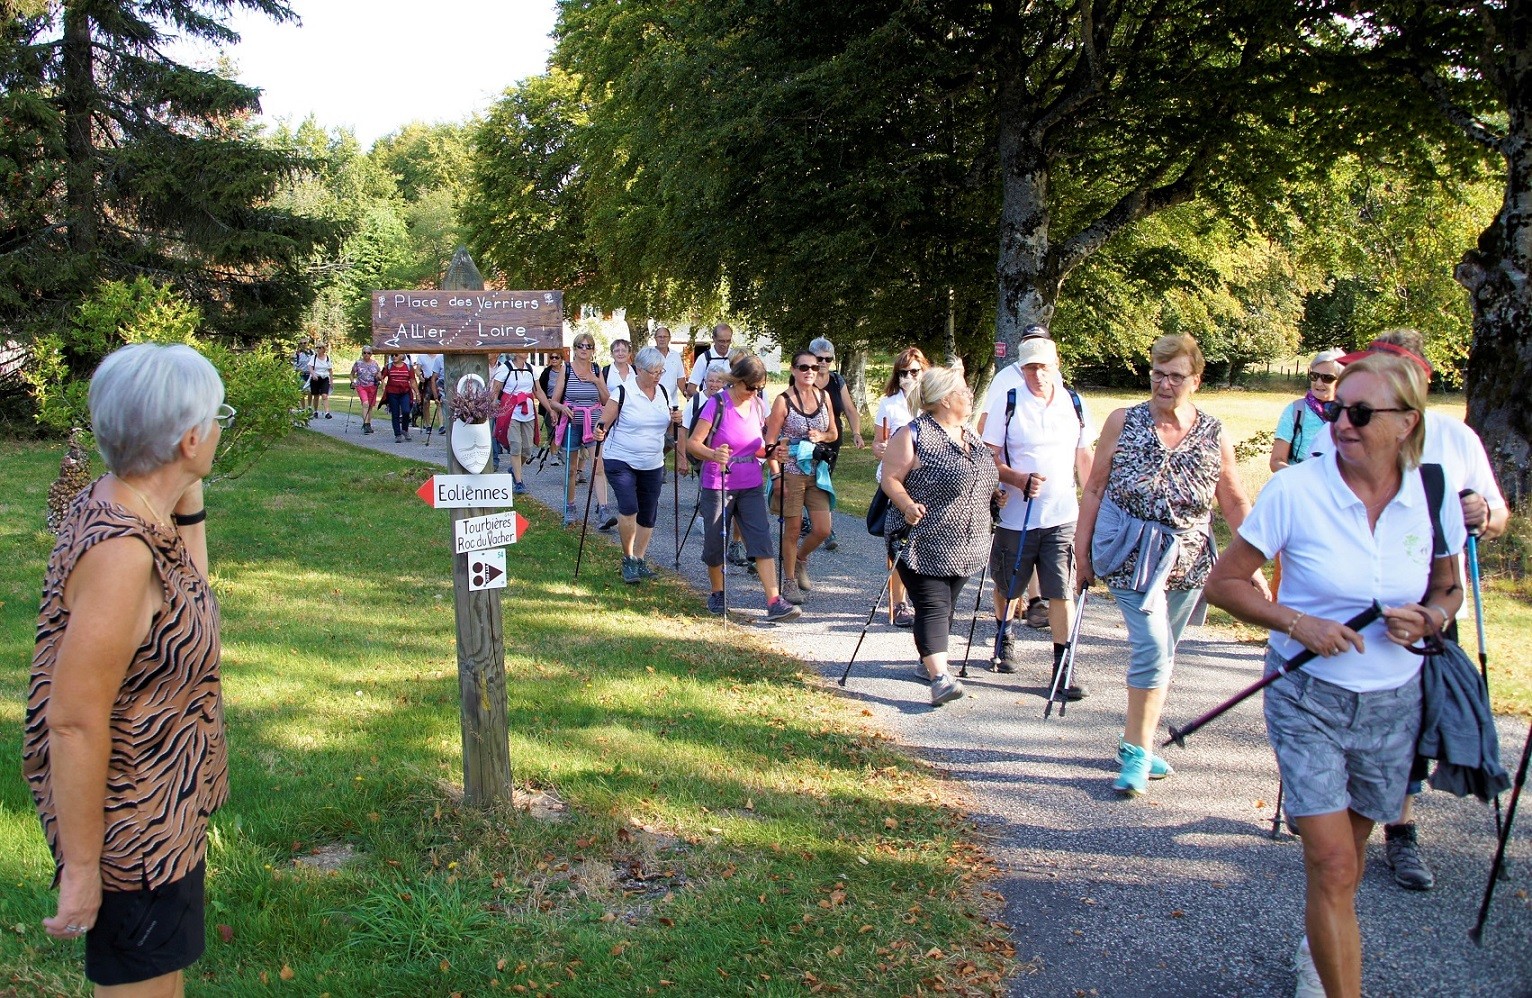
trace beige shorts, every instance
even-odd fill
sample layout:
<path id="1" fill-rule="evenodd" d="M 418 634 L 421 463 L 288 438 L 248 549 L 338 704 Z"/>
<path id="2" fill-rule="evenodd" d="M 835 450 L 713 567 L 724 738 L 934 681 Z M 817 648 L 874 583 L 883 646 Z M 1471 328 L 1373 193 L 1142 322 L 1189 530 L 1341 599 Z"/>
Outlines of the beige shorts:
<path id="1" fill-rule="evenodd" d="M 811 513 L 831 510 L 829 494 L 817 486 L 811 477 L 799 474 L 783 474 L 780 480 L 785 482 L 785 486 L 779 490 L 774 489 L 771 511 L 783 515 L 785 519 L 792 519 L 800 515 L 805 506 Z M 780 508 L 785 494 L 786 510 Z"/>
<path id="2" fill-rule="evenodd" d="M 507 452 L 513 456 L 529 456 L 535 451 L 534 436 L 535 421 L 518 421 L 513 418 L 507 428 Z"/>

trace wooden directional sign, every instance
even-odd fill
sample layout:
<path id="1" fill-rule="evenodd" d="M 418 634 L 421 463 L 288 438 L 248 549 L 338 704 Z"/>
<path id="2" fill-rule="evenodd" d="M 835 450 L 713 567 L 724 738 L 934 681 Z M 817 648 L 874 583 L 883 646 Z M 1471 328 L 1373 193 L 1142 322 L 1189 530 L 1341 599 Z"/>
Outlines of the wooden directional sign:
<path id="1" fill-rule="evenodd" d="M 428 504 L 436 508 L 493 508 L 513 506 L 514 476 L 507 474 L 469 475 L 438 475 L 431 476 L 416 492 Z"/>
<path id="2" fill-rule="evenodd" d="M 528 527 L 528 521 L 518 513 L 510 511 L 462 519 L 454 521 L 454 546 L 456 554 L 464 554 L 515 544 Z"/>
<path id="3" fill-rule="evenodd" d="M 373 292 L 372 311 L 373 346 L 378 350 L 413 353 L 491 353 L 503 351 L 538 351 L 563 348 L 563 304 L 561 291 L 489 291 L 389 290 Z"/>

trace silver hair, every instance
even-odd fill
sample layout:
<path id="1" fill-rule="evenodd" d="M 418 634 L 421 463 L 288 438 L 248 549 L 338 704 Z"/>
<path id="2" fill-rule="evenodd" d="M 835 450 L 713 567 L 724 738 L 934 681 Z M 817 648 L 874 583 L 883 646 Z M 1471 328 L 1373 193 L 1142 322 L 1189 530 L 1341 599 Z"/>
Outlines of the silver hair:
<path id="1" fill-rule="evenodd" d="M 825 354 L 832 356 L 836 353 L 834 344 L 826 338 L 819 337 L 810 341 L 808 345 L 808 350 L 816 355 Z"/>
<path id="2" fill-rule="evenodd" d="M 204 357 L 190 346 L 140 343 L 122 347 L 107 356 L 96 370 L 89 387 L 88 402 L 96 444 L 108 469 L 117 476 L 146 475 L 174 461 L 182 435 L 197 426 L 207 433 L 226 394 L 217 369 Z"/>
<path id="3" fill-rule="evenodd" d="M 1330 348 L 1322 351 L 1314 356 L 1309 365 L 1309 369 L 1312 370 L 1320 364 L 1327 363 L 1338 362 L 1342 357 L 1346 355 L 1346 351 L 1338 348 Z"/>
<path id="4" fill-rule="evenodd" d="M 648 372 L 657 369 L 662 373 L 665 366 L 665 355 L 653 346 L 645 346 L 638 351 L 633 361 L 633 365 L 636 369 Z"/>
<path id="5" fill-rule="evenodd" d="M 909 394 L 907 401 L 910 409 L 931 412 L 949 394 L 965 387 L 962 371 L 954 366 L 938 366 L 927 369 Z"/>
<path id="6" fill-rule="evenodd" d="M 704 372 L 704 381 L 715 374 L 724 377 L 728 376 L 731 370 L 729 362 L 723 359 L 715 359 L 710 362 Z"/>

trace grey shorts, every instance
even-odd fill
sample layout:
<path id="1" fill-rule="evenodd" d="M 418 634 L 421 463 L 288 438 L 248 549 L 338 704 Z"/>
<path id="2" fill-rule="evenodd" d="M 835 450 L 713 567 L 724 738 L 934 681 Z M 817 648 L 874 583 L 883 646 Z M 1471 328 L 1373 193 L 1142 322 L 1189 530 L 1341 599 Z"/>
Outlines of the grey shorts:
<path id="1" fill-rule="evenodd" d="M 776 558 L 776 548 L 769 526 L 764 495 L 760 489 L 752 487 L 745 490 L 730 489 L 728 493 L 730 534 L 737 525 L 743 540 L 749 559 Z M 700 490 L 699 510 L 704 539 L 702 561 L 706 566 L 717 567 L 723 565 L 725 548 L 722 525 L 720 521 L 720 490 L 704 488 Z"/>
<path id="2" fill-rule="evenodd" d="M 1063 599 L 1073 596 L 1075 522 L 1071 522 L 1052 527 L 1031 529 L 1026 534 L 1026 543 L 1017 564 L 1017 545 L 1022 532 L 1002 527 L 996 529 L 990 556 L 990 571 L 998 591 L 1023 595 L 1035 569 L 1039 580 L 1039 595 L 1049 599 Z M 1018 578 L 1012 586 L 1013 567 Z"/>
<path id="3" fill-rule="evenodd" d="M 514 456 L 529 456 L 535 451 L 534 437 L 536 425 L 534 421 L 518 421 L 513 418 L 507 428 L 507 451 Z"/>
<path id="4" fill-rule="evenodd" d="M 1264 710 L 1269 740 L 1275 753 L 1284 785 L 1289 816 L 1297 818 L 1349 810 L 1378 823 L 1397 822 L 1404 802 L 1421 721 L 1421 696 L 1419 676 L 1395 689 L 1356 693 L 1298 671 L 1271 684 L 1264 693 Z M 1282 660 L 1268 648 L 1265 666 L 1270 673 Z"/>

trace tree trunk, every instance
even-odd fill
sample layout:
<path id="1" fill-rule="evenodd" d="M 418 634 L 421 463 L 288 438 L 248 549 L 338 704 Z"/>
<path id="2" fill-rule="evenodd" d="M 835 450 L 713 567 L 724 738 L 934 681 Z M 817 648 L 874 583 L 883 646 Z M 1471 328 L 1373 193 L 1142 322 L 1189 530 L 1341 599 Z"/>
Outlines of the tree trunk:
<path id="1" fill-rule="evenodd" d="M 65 4 L 62 42 L 63 62 L 61 90 L 61 104 L 64 115 L 67 163 L 66 180 L 70 244 L 75 253 L 87 258 L 93 256 L 98 240 L 96 202 L 96 167 L 92 128 L 92 109 L 95 103 L 95 82 L 90 18 L 77 1 Z"/>
<path id="2" fill-rule="evenodd" d="M 1012 67 L 1002 82 L 999 99 L 999 126 L 997 142 L 1002 189 L 1002 205 L 999 225 L 998 304 L 996 319 L 996 355 L 996 367 L 1011 363 L 1024 328 L 1034 323 L 1046 326 L 1051 323 L 1060 282 L 1050 275 L 1049 164 L 1041 137 L 1031 134 L 1022 67 Z"/>
<path id="3" fill-rule="evenodd" d="M 851 397 L 856 407 L 863 417 L 865 426 L 870 413 L 866 379 L 866 350 L 861 343 L 843 342 L 840 346 L 840 364 L 842 376 L 845 380 Z"/>
<path id="4" fill-rule="evenodd" d="M 627 327 L 633 354 L 636 355 L 637 351 L 649 343 L 650 339 L 648 317 L 636 318 L 625 312 L 625 323 Z"/>

